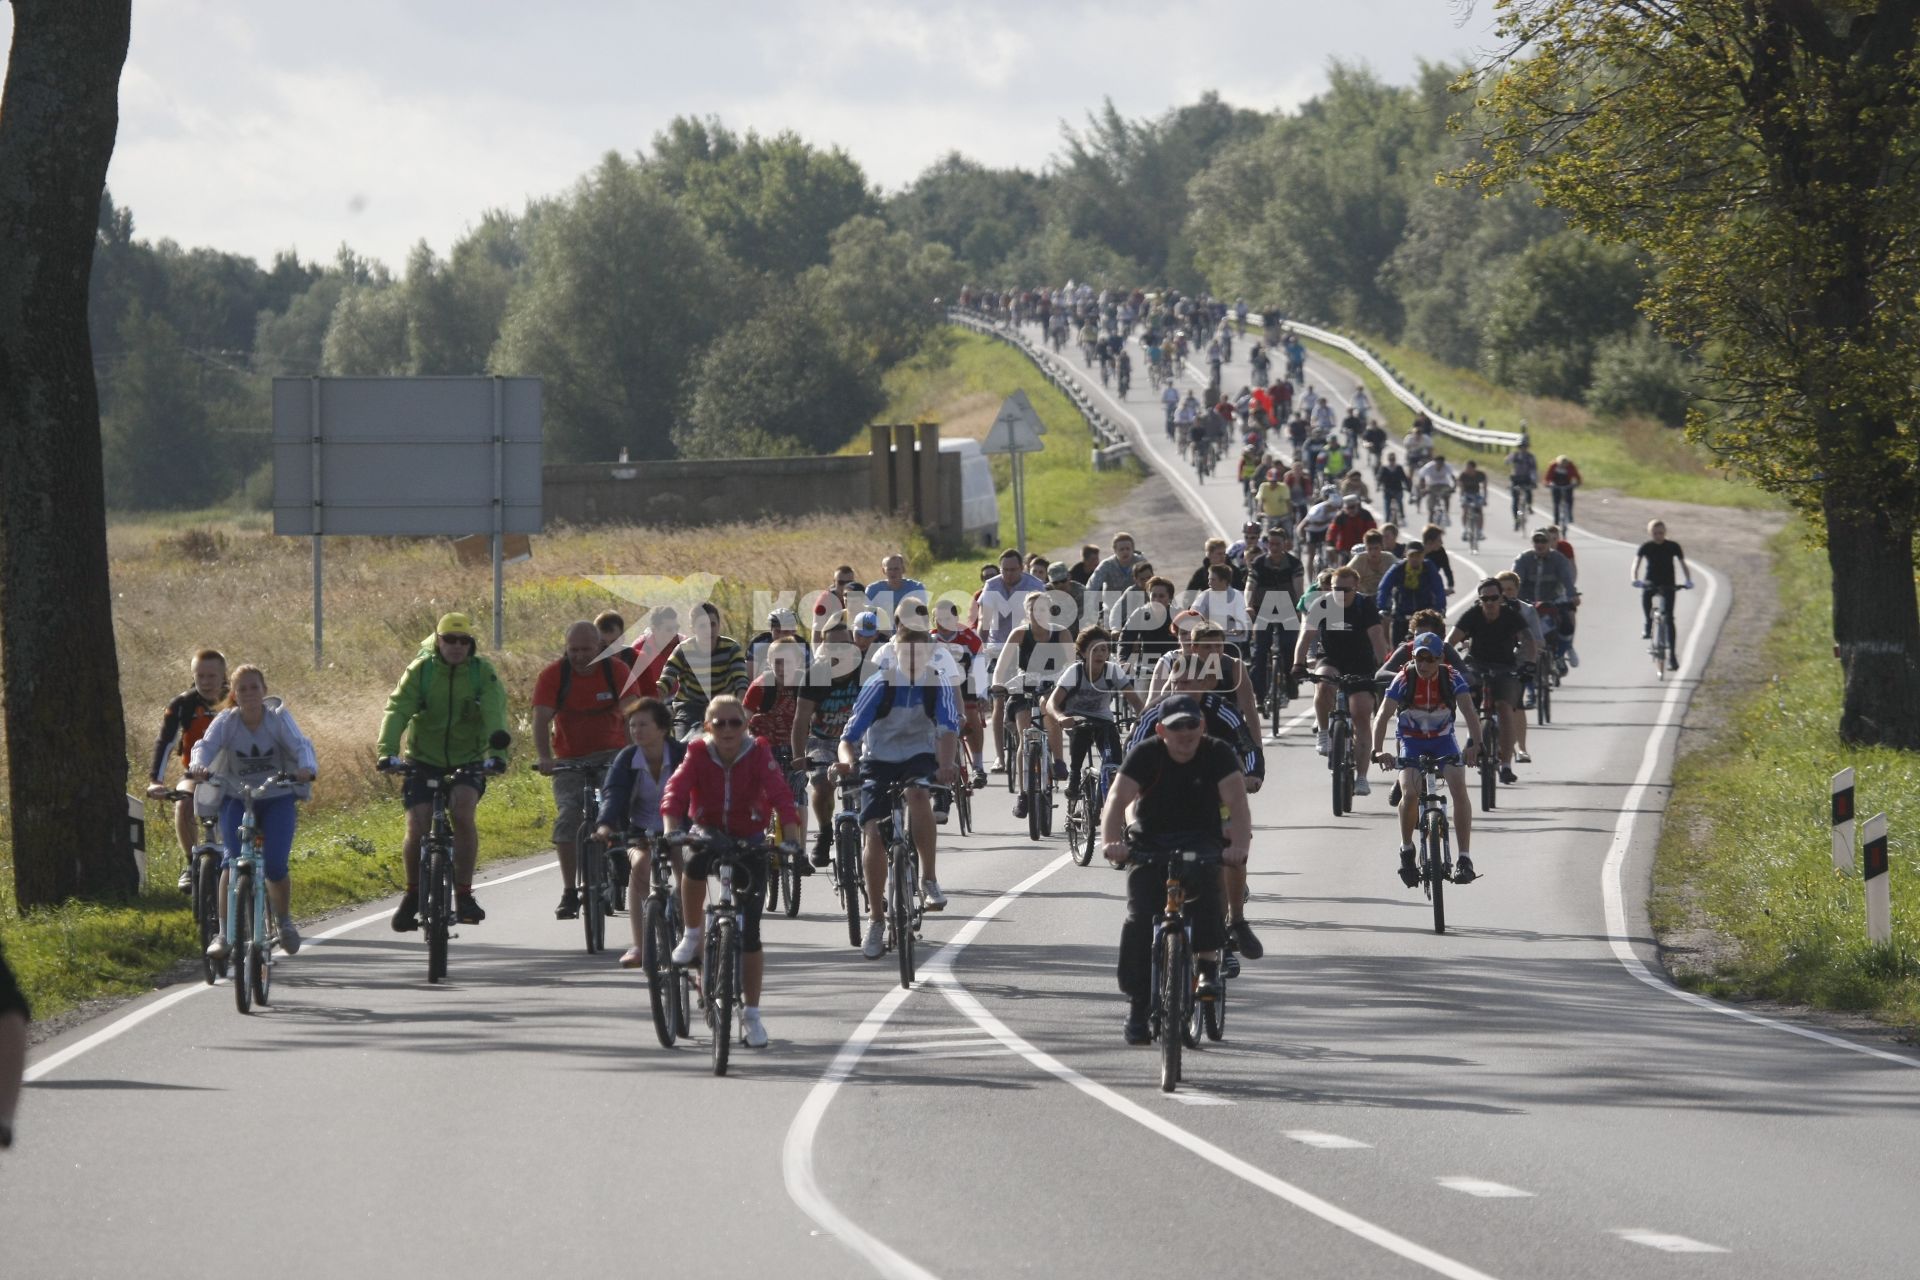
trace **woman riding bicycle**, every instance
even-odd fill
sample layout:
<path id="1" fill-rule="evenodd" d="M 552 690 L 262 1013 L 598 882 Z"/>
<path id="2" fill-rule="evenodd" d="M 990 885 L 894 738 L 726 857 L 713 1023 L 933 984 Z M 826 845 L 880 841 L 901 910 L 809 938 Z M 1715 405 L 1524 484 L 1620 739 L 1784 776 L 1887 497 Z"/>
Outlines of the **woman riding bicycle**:
<path id="1" fill-rule="evenodd" d="M 649 890 L 651 875 L 651 838 L 664 832 L 660 808 L 666 783 L 685 757 L 687 746 L 673 736 L 671 712 L 658 698 L 640 698 L 626 713 L 625 726 L 631 745 L 621 751 L 610 763 L 602 789 L 603 801 L 598 817 L 597 836 L 610 842 L 624 830 L 633 836 L 628 853 L 631 867 L 627 902 L 640 904 Z M 619 960 L 623 969 L 641 966 L 645 914 L 635 905 L 630 912 L 634 944 Z"/>
<path id="2" fill-rule="evenodd" d="M 254 790 L 254 817 L 262 837 L 267 895 L 278 926 L 278 941 L 286 955 L 297 954 L 301 938 L 290 914 L 289 862 L 296 823 L 296 801 L 305 797 L 318 768 L 313 745 L 278 699 L 269 700 L 264 675 L 259 667 L 245 663 L 232 671 L 231 689 L 223 709 L 193 748 L 189 776 L 196 781 L 217 780 L 225 793 L 220 805 L 220 824 L 225 851 L 218 904 L 223 930 L 207 947 L 208 956 L 223 962 L 231 949 L 226 933 L 228 869 L 240 855 L 239 830 L 246 808 L 241 789 Z M 293 784 L 268 780 L 281 773 L 292 775 Z"/>
<path id="3" fill-rule="evenodd" d="M 1057 625 L 1051 600 L 1045 592 L 1034 592 L 1024 599 L 1025 620 L 1013 631 L 1001 651 L 992 675 L 992 689 L 1008 696 L 1007 711 L 1016 725 L 1015 742 L 1023 740 L 1032 722 L 1032 712 L 1046 698 L 1064 670 L 1072 664 L 1072 634 L 1065 625 Z M 1065 763 L 1060 757 L 1057 727 L 1049 736 L 1053 757 L 1052 781 L 1063 781 L 1067 776 Z M 1028 799 L 1023 790 L 1015 799 L 1014 818 L 1026 818 Z"/>
<path id="4" fill-rule="evenodd" d="M 1069 730 L 1069 778 L 1078 778 L 1090 748 L 1098 747 L 1103 764 L 1117 764 L 1122 750 L 1114 720 L 1112 693 L 1121 692 L 1138 711 L 1145 703 L 1125 671 L 1111 659 L 1112 637 L 1104 628 L 1095 626 L 1081 632 L 1074 643 L 1078 659 L 1062 673 L 1046 704 L 1049 736 L 1057 745 L 1062 728 Z"/>

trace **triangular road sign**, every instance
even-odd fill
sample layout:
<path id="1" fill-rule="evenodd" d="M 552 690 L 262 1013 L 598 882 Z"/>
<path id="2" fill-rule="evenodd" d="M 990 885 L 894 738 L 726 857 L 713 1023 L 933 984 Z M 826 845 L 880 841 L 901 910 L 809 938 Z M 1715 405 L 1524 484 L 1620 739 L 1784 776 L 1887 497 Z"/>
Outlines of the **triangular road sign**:
<path id="1" fill-rule="evenodd" d="M 1046 429 L 1023 390 L 1015 390 L 1004 402 L 982 447 L 985 453 L 1021 453 L 1041 451 L 1045 446 L 1041 438 Z"/>

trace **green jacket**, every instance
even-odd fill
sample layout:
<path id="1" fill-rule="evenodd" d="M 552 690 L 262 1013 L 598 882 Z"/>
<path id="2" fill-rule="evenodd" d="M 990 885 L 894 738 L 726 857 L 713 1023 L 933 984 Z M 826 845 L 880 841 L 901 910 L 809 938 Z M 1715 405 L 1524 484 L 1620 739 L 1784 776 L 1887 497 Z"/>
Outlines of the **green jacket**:
<path id="1" fill-rule="evenodd" d="M 507 753 L 491 749 L 488 744 L 493 732 L 507 729 L 506 691 L 491 663 L 476 654 L 457 667 L 448 665 L 430 646 L 410 664 L 389 697 L 377 747 L 380 758 L 399 755 L 403 732 L 407 738 L 409 759 L 429 765 L 453 769 L 490 757 L 504 761 Z"/>

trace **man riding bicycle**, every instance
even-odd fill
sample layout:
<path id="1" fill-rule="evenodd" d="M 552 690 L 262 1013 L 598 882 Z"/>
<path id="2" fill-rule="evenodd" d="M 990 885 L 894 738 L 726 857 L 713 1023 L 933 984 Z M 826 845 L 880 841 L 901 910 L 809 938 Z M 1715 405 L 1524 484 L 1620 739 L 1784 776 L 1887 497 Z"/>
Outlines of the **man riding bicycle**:
<path id="1" fill-rule="evenodd" d="M 1536 662 L 1539 656 L 1534 637 L 1519 610 L 1506 604 L 1501 584 L 1497 578 L 1486 578 L 1479 584 L 1476 606 L 1460 616 L 1446 642 L 1451 646 L 1467 645 L 1466 653 L 1479 681 L 1491 680 L 1500 722 L 1500 780 L 1510 785 L 1518 780 L 1511 767 L 1520 736 L 1515 721 L 1520 718 L 1521 678 L 1517 664 Z"/>
<path id="2" fill-rule="evenodd" d="M 556 813 L 552 833 L 564 890 L 555 914 L 558 919 L 577 919 L 579 906 L 576 884 L 576 834 L 587 816 L 588 790 L 601 782 L 615 755 L 627 745 L 627 731 L 619 708 L 631 675 L 628 665 L 615 657 L 599 658 L 602 648 L 599 632 L 592 622 L 578 621 L 566 630 L 564 655 L 541 671 L 533 690 L 533 731 L 538 773 L 551 777 Z"/>
<path id="3" fill-rule="evenodd" d="M 1400 878 L 1409 889 L 1420 884 L 1413 840 L 1424 780 L 1418 761 L 1433 755 L 1449 761 L 1442 770 L 1451 796 L 1459 853 L 1454 865 L 1453 882 L 1464 886 L 1478 877 L 1470 856 L 1471 810 L 1465 786 L 1465 764 L 1473 764 L 1480 748 L 1477 714 L 1466 678 L 1443 661 L 1441 638 L 1428 632 L 1414 642 L 1411 663 L 1399 673 L 1385 691 L 1374 730 L 1377 739 L 1383 742 L 1389 719 L 1397 720 L 1398 754 L 1382 749 L 1375 758 L 1384 768 L 1400 767 Z M 1455 713 L 1463 718 L 1469 732 L 1464 753 L 1454 738 Z"/>

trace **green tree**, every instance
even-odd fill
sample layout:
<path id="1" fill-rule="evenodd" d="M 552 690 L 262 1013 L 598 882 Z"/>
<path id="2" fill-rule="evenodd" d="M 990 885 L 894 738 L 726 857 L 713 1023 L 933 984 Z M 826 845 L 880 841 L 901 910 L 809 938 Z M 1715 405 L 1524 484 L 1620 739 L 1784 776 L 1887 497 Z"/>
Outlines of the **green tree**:
<path id="1" fill-rule="evenodd" d="M 1626 332 L 1603 339 L 1595 346 L 1590 384 L 1585 395 L 1586 404 L 1596 412 L 1613 415 L 1644 414 L 1672 427 L 1683 426 L 1689 405 L 1698 392 L 1697 380 L 1687 359 L 1680 350 L 1660 338 L 1644 320 Z"/>
<path id="2" fill-rule="evenodd" d="M 1645 282 L 1631 247 L 1603 244 L 1579 232 L 1568 231 L 1534 243 L 1516 257 L 1492 293 L 1484 320 L 1482 364 L 1494 381 L 1526 392 L 1569 399 L 1581 399 L 1589 383 L 1595 348 L 1603 339 L 1631 330 Z"/>
<path id="3" fill-rule="evenodd" d="M 1920 401 L 1920 0 L 1814 4 L 1799 0 L 1499 0 L 1500 29 L 1511 42 L 1497 78 L 1480 94 L 1486 152 L 1458 176 L 1493 187 L 1528 178 L 1577 225 L 1609 241 L 1639 245 L 1661 269 L 1644 309 L 1668 338 L 1702 350 L 1711 402 L 1690 412 L 1689 432 L 1808 516 L 1825 534 L 1833 576 L 1834 634 L 1845 676 L 1839 731 L 1845 740 L 1920 749 L 1920 609 L 1914 581 L 1914 543 L 1920 504 L 1914 425 Z"/>
<path id="4" fill-rule="evenodd" d="M 257 316 L 251 363 L 255 372 L 266 377 L 288 376 L 307 377 L 321 373 L 326 333 L 348 283 L 338 272 L 329 272 L 316 279 L 305 291 L 291 298 L 282 311 L 264 311 Z"/>
<path id="5" fill-rule="evenodd" d="M 136 300 L 118 327 L 123 350 L 112 371 L 112 409 L 102 416 L 105 482 L 109 505 L 122 509 L 175 509 L 205 506 L 226 496 L 234 486 L 234 466 L 220 433 L 232 422 L 225 405 L 239 393 L 228 376 L 188 352 L 167 320 L 146 310 Z"/>
<path id="6" fill-rule="evenodd" d="M 946 245 L 922 243 L 904 231 L 890 231 L 881 219 L 863 216 L 853 219 L 832 233 L 829 264 L 808 273 L 812 286 L 852 348 L 869 363 L 882 370 L 913 356 L 945 316 L 935 299 L 951 299 L 961 286 L 961 269 Z"/>
<path id="7" fill-rule="evenodd" d="M 503 211 L 488 211 L 478 226 L 455 244 L 448 259 L 437 258 L 423 240 L 409 256 L 406 280 L 407 333 L 411 372 L 421 375 L 482 373 L 499 336 L 509 296 L 527 256 L 517 221 Z"/>
<path id="8" fill-rule="evenodd" d="M 962 262 L 969 276 L 982 278 L 1041 228 L 1044 217 L 1045 182 L 1039 177 L 1018 169 L 990 169 L 953 151 L 921 173 L 912 184 L 889 200 L 885 211 L 890 224 L 920 239 L 945 245 Z"/>
<path id="9" fill-rule="evenodd" d="M 379 283 L 345 287 L 330 320 L 322 348 L 322 372 L 332 376 L 388 376 L 409 373 L 413 361 L 408 346 L 407 296 L 404 289 L 385 279 Z"/>
<path id="10" fill-rule="evenodd" d="M 512 294 L 490 365 L 493 372 L 542 376 L 549 456 L 556 461 L 611 459 L 625 446 L 636 459 L 673 456 L 672 425 L 679 414 L 686 373 L 708 341 L 740 315 L 738 271 L 693 218 L 640 168 L 611 153 L 564 198 L 543 211 L 535 224 L 524 276 Z"/>

